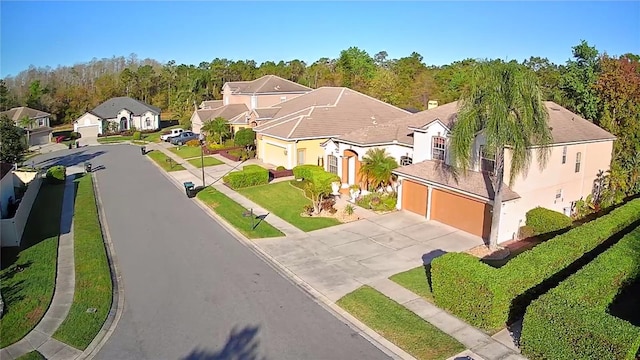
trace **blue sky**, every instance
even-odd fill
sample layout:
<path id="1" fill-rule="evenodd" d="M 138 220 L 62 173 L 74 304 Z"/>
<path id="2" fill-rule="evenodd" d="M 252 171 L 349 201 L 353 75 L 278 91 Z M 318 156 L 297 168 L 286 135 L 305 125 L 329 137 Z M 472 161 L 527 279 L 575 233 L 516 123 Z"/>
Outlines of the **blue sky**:
<path id="1" fill-rule="evenodd" d="M 614 56 L 629 52 L 640 53 L 640 1 L 585 1 L 553 2 L 549 1 L 447 2 L 421 1 L 393 2 L 371 1 L 285 1 L 233 2 L 211 1 L 182 2 L 174 1 L 123 1 L 101 2 L 94 1 L 42 2 L 1 0 L 0 77 L 16 74 L 30 65 L 45 66 L 71 65 L 97 58 L 137 54 L 139 58 L 153 58 L 161 62 L 174 60 L 178 63 L 194 64 L 220 57 L 234 60 L 252 59 L 257 62 L 299 59 L 310 63 L 322 57 L 337 58 L 341 50 L 355 45 L 372 55 L 384 49 L 392 59 L 407 56 L 414 51 L 420 53 L 428 65 L 440 65 L 467 58 L 497 58 L 522 60 L 531 56 L 547 57 L 557 63 L 563 63 L 571 57 L 571 48 L 583 39 Z"/>

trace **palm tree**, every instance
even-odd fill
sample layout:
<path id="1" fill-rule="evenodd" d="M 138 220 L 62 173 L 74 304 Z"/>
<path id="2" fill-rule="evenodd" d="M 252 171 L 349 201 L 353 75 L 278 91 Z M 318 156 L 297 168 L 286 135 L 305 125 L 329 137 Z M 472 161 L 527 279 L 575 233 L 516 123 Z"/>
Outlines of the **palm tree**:
<path id="1" fill-rule="evenodd" d="M 483 133 L 486 142 L 484 146 L 488 153 L 495 155 L 494 173 L 491 177 L 494 193 L 494 206 L 489 243 L 489 248 L 493 250 L 497 249 L 498 232 L 501 210 L 505 152 L 510 158 L 509 183 L 511 187 L 517 175 L 527 170 L 531 162 L 533 145 L 538 148 L 535 150 L 540 168 L 544 168 L 550 152 L 549 145 L 552 139 L 551 132 L 548 123 L 548 112 L 542 100 L 542 94 L 535 73 L 515 62 L 487 61 L 476 64 L 472 72 L 469 86 L 462 92 L 456 123 L 453 128 L 450 150 L 451 162 L 455 169 L 468 170 L 472 165 L 474 143 L 478 134 Z"/>
<path id="2" fill-rule="evenodd" d="M 383 188 L 392 183 L 393 177 L 392 171 L 398 167 L 396 160 L 392 156 L 388 154 L 384 148 L 374 148 L 368 150 L 363 158 L 362 164 L 360 170 L 360 177 L 366 181 L 367 185 L 372 187 L 375 189 Z"/>
<path id="3" fill-rule="evenodd" d="M 205 122 L 202 127 L 201 130 L 205 132 L 210 135 L 215 135 L 219 136 L 219 144 L 222 144 L 223 138 L 230 135 L 230 131 L 229 126 L 227 122 L 224 118 L 220 117 L 216 117 L 215 119 Z"/>

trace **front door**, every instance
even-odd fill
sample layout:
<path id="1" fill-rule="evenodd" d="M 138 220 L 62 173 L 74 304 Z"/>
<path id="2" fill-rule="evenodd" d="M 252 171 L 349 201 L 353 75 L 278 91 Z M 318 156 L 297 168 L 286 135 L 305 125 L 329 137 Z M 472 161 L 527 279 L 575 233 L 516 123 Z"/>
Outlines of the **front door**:
<path id="1" fill-rule="evenodd" d="M 305 163 L 305 149 L 298 149 L 297 154 L 297 165 L 304 165 Z"/>

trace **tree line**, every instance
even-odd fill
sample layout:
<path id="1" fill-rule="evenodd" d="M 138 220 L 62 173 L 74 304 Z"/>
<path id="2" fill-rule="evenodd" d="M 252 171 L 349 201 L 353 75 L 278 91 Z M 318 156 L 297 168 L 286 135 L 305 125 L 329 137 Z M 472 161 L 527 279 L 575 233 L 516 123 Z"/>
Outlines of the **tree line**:
<path id="1" fill-rule="evenodd" d="M 345 86 L 405 109 L 424 110 L 429 100 L 436 100 L 441 104 L 458 100 L 463 90 L 469 86 L 472 73 L 480 60 L 466 59 L 441 66 L 426 65 L 421 54 L 414 52 L 408 56 L 392 60 L 384 50 L 372 56 L 362 49 L 351 47 L 340 52 L 338 58 L 322 58 L 310 64 L 300 60 L 282 61 L 268 61 L 258 64 L 252 60 L 232 60 L 220 58 L 198 64 L 177 64 L 174 60 L 164 64 L 152 59 L 139 59 L 135 54 L 107 59 L 94 59 L 90 62 L 67 66 L 38 68 L 31 66 L 17 75 L 0 80 L 0 111 L 22 104 L 54 114 L 52 124 L 67 124 L 109 98 L 126 95 L 160 107 L 166 115 L 187 122 L 195 106 L 204 100 L 222 99 L 221 88 L 225 82 L 253 80 L 265 75 L 273 74 L 313 88 L 324 86 Z M 544 99 L 553 101 L 594 122 L 617 136 L 612 171 L 619 173 L 620 186 L 636 193 L 640 191 L 640 56 L 633 54 L 610 56 L 583 41 L 572 48 L 572 57 L 564 64 L 555 64 L 546 58 L 533 56 L 519 64 L 535 73 Z"/>

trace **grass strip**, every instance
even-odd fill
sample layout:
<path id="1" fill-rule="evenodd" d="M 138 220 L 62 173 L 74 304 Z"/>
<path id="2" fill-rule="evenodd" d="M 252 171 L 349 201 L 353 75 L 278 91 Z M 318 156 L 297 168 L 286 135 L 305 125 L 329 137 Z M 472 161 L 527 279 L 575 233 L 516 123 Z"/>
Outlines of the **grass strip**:
<path id="1" fill-rule="evenodd" d="M 204 167 L 213 166 L 219 165 L 224 163 L 224 162 L 214 157 L 209 156 L 205 156 L 203 159 L 204 163 Z M 200 158 L 189 159 L 188 161 L 190 164 L 198 168 L 201 168 L 202 163 Z"/>
<path id="2" fill-rule="evenodd" d="M 46 359 L 42 354 L 35 350 L 18 357 L 16 360 L 46 360 Z"/>
<path id="3" fill-rule="evenodd" d="M 83 350 L 88 346 L 100 330 L 106 319 L 112 303 L 112 285 L 110 271 L 100 225 L 96 204 L 96 200 L 91 176 L 86 175 L 76 179 L 77 192 L 75 201 L 74 216 L 74 237 L 75 275 L 76 284 L 73 302 L 66 318 L 54 334 L 53 337 L 76 348 Z M 88 313 L 88 309 L 96 310 Z"/>
<path id="4" fill-rule="evenodd" d="M 420 296 L 428 301 L 433 302 L 433 297 L 427 276 L 429 269 L 424 266 L 419 266 L 419 267 L 400 273 L 393 275 L 389 279 Z"/>
<path id="5" fill-rule="evenodd" d="M 169 150 L 182 158 L 187 159 L 198 157 L 199 158 L 201 154 L 201 150 L 199 146 L 194 147 L 192 146 L 188 146 L 184 145 L 186 146 L 179 146 L 170 148 Z"/>
<path id="6" fill-rule="evenodd" d="M 417 315 L 369 286 L 363 286 L 337 301 L 338 305 L 378 333 L 413 356 L 418 359 L 446 359 L 462 351 L 466 348 L 456 340 L 421 318 Z"/>
<path id="7" fill-rule="evenodd" d="M 59 238 L 62 206 L 64 194 L 64 184 L 51 184 L 43 183 L 33 204 L 23 233 L 21 247 L 2 248 L 2 269 L 0 273 L 0 285 L 5 307 L 3 316 L 0 320 L 0 347 L 5 347 L 14 343 L 21 339 L 36 326 L 43 316 L 48 308 L 53 296 L 55 284 L 58 242 Z"/>
<path id="8" fill-rule="evenodd" d="M 174 171 L 180 171 L 185 169 L 182 165 L 178 164 L 172 159 L 160 151 L 158 150 L 154 150 L 147 153 L 147 155 L 165 170 L 169 172 Z M 168 160 L 171 159 L 171 162 Z"/>
<path id="9" fill-rule="evenodd" d="M 208 206 L 219 215 L 244 235 L 249 238 L 258 238 L 277 237 L 284 236 L 283 233 L 264 220 L 255 219 L 253 223 L 250 217 L 242 216 L 248 210 L 222 193 L 210 187 L 206 188 L 197 194 L 198 199 L 202 200 Z"/>

